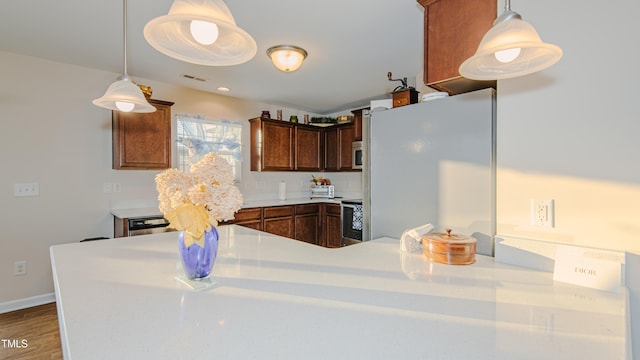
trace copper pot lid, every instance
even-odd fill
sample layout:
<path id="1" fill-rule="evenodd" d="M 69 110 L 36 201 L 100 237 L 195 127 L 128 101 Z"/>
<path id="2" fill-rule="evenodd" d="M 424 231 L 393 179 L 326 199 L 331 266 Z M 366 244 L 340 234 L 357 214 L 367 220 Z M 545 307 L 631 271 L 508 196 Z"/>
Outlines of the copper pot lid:
<path id="1" fill-rule="evenodd" d="M 452 234 L 452 229 L 445 229 L 446 233 L 432 232 L 423 235 L 422 240 L 445 242 L 457 243 L 462 244 L 474 243 L 477 241 L 474 237 L 461 234 Z"/>

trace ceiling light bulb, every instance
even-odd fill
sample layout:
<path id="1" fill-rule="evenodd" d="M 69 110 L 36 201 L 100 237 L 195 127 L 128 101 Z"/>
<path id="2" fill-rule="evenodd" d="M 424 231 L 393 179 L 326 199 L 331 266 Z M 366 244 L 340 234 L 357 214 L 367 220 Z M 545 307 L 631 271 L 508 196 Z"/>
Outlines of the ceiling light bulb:
<path id="1" fill-rule="evenodd" d="M 197 20 L 192 20 L 190 24 L 190 30 L 191 34 L 195 40 L 199 43 L 203 45 L 210 45 L 214 43 L 218 38 L 219 33 L 218 26 L 214 23 L 205 21 Z"/>
<path id="2" fill-rule="evenodd" d="M 120 101 L 116 101 L 115 103 L 117 108 L 121 111 L 124 112 L 129 112 L 133 110 L 135 106 L 135 104 L 128 102 Z"/>
<path id="3" fill-rule="evenodd" d="M 510 48 L 512 49 L 508 49 L 500 51 L 495 52 L 495 57 L 499 62 L 503 63 L 507 63 L 511 62 L 516 59 L 519 55 L 522 49 L 518 48 Z"/>

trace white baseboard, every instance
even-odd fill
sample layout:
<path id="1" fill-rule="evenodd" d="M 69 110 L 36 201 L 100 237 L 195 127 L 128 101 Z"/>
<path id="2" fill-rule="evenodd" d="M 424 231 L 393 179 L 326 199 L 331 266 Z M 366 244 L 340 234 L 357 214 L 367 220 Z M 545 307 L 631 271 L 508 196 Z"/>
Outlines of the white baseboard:
<path id="1" fill-rule="evenodd" d="M 0 314 L 32 307 L 50 303 L 55 302 L 55 293 L 49 293 L 47 294 L 39 295 L 31 297 L 0 303 Z"/>

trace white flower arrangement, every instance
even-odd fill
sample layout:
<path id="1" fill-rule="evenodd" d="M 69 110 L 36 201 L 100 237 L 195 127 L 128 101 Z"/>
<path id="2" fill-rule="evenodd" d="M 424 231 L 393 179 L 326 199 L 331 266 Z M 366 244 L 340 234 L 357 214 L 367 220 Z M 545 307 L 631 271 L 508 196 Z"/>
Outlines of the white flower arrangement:
<path id="1" fill-rule="evenodd" d="M 217 226 L 219 221 L 233 220 L 235 212 L 241 207 L 243 200 L 242 194 L 233 182 L 232 168 L 227 161 L 214 153 L 208 153 L 197 163 L 192 165 L 189 173 L 175 169 L 168 169 L 159 174 L 155 178 L 160 210 L 176 230 L 185 230 L 185 246 L 189 246 L 195 242 L 202 246 L 204 241 L 203 234 L 211 229 L 211 226 Z"/>

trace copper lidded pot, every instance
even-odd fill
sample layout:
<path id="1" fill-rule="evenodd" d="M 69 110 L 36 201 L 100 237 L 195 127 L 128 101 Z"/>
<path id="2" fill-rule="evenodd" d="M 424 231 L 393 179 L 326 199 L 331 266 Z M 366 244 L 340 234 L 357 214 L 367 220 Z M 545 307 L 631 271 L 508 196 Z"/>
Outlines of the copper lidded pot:
<path id="1" fill-rule="evenodd" d="M 460 234 L 452 234 L 450 229 L 446 229 L 446 233 L 427 233 L 422 236 L 422 245 L 424 257 L 431 261 L 445 264 L 462 265 L 471 264 L 475 262 L 476 246 L 477 241 L 474 237 Z"/>

